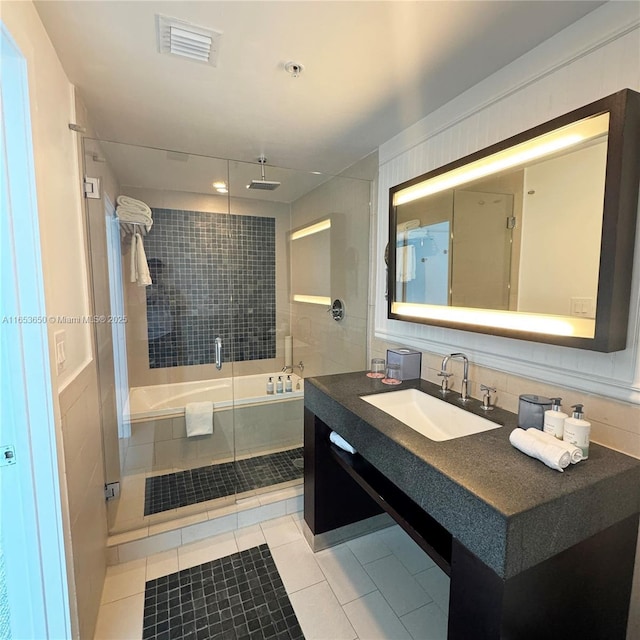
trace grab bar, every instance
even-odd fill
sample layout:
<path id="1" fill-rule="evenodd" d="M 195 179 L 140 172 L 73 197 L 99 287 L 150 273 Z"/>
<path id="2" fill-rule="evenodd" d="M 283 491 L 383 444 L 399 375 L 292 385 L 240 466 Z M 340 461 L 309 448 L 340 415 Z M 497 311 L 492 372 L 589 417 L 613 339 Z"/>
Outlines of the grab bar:
<path id="1" fill-rule="evenodd" d="M 222 339 L 218 336 L 215 340 L 215 365 L 217 370 L 222 370 Z"/>

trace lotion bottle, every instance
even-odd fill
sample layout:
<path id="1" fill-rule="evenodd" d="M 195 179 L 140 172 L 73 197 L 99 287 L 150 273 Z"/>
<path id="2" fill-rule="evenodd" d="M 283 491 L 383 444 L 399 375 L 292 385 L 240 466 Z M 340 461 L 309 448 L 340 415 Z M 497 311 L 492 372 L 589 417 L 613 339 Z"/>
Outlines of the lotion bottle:
<path id="1" fill-rule="evenodd" d="M 583 460 L 587 459 L 588 455 L 591 424 L 587 421 L 583 419 L 583 404 L 572 405 L 574 410 L 571 418 L 566 419 L 564 425 L 564 431 L 563 440 L 578 447 L 582 450 Z"/>
<path id="2" fill-rule="evenodd" d="M 274 387 L 273 378 L 269 376 L 266 387 L 266 391 L 267 395 L 273 395 L 274 393 Z"/>
<path id="3" fill-rule="evenodd" d="M 292 392 L 292 383 L 291 376 L 289 375 L 287 375 L 287 377 L 285 381 L 285 392 Z"/>
<path id="4" fill-rule="evenodd" d="M 568 417 L 568 415 L 561 411 L 561 398 L 551 398 L 552 404 L 552 409 L 545 411 L 543 431 L 559 439 L 563 439 L 565 421 Z"/>
<path id="5" fill-rule="evenodd" d="M 282 376 L 278 376 L 278 378 L 276 384 L 276 393 L 283 393 L 283 383 Z"/>

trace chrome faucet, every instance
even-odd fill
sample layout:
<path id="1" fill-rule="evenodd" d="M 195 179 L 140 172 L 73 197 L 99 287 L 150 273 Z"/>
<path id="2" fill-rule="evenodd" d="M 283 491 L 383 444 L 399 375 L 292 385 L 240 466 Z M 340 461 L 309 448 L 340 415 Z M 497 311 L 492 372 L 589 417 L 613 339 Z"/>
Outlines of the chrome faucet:
<path id="1" fill-rule="evenodd" d="M 281 372 L 292 374 L 294 369 L 292 365 L 285 365 L 281 370 Z"/>
<path id="2" fill-rule="evenodd" d="M 469 362 L 467 356 L 462 353 L 453 353 L 443 358 L 441 366 L 441 371 L 439 375 L 443 377 L 442 389 L 440 390 L 444 393 L 449 390 L 447 384 L 448 378 L 451 374 L 447 373 L 446 369 L 449 359 L 463 359 L 463 379 L 461 385 L 461 396 L 460 401 L 464 403 L 470 399 L 468 395 L 468 372 Z"/>

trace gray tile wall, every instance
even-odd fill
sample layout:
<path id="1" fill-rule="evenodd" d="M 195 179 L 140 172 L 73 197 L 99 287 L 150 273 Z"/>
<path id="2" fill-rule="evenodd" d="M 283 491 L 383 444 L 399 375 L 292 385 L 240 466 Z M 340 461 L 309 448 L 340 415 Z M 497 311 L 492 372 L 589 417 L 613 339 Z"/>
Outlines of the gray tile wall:
<path id="1" fill-rule="evenodd" d="M 145 239 L 145 250 L 155 284 L 147 288 L 147 314 L 149 337 L 149 368 L 215 363 L 215 337 L 220 336 L 223 341 L 223 360 L 227 362 L 274 358 L 276 353 L 275 332 L 276 294 L 275 289 L 275 218 L 163 209 L 153 209 L 154 226 Z"/>

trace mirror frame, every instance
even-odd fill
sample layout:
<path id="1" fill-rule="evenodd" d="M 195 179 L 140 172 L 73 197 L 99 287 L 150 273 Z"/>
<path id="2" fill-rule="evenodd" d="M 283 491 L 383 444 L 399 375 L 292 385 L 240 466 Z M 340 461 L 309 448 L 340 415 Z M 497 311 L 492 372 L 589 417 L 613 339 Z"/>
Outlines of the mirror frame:
<path id="1" fill-rule="evenodd" d="M 388 315 L 390 319 L 405 321 L 602 352 L 622 351 L 626 346 L 640 178 L 640 94 L 630 89 L 626 89 L 546 122 L 514 136 L 393 187 L 389 189 L 389 249 L 397 246 L 397 219 L 394 195 L 399 191 L 555 130 L 582 119 L 606 113 L 610 114 L 609 125 L 598 285 L 596 302 L 595 331 L 593 338 L 553 335 L 524 330 L 486 326 L 464 322 L 428 318 L 394 312 L 392 308 L 396 298 L 396 251 L 391 249 L 388 253 L 387 285 Z"/>

